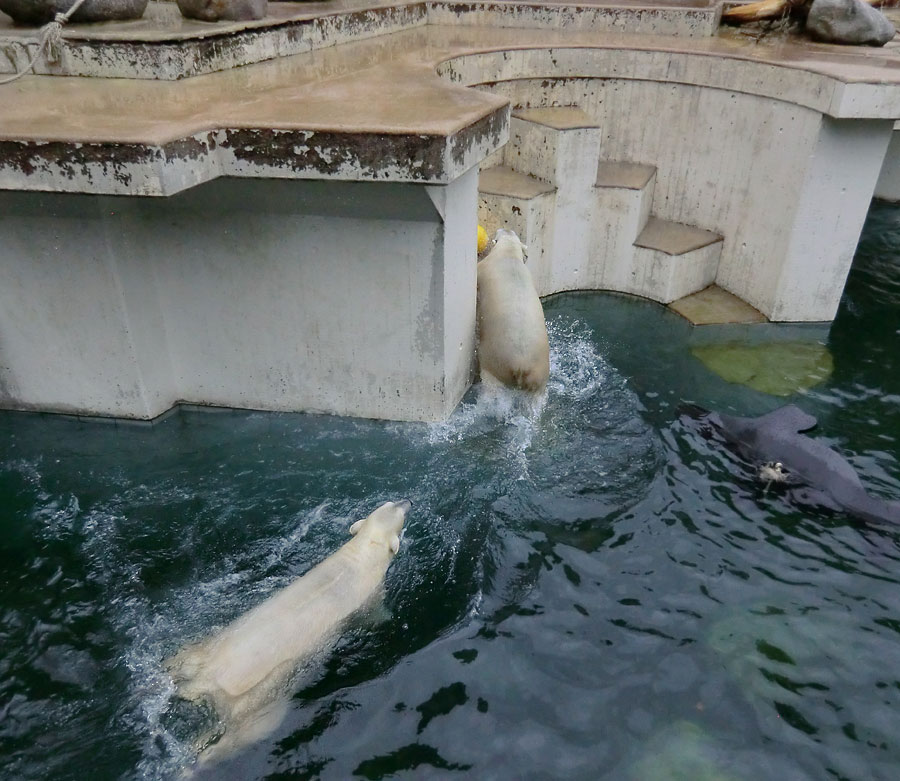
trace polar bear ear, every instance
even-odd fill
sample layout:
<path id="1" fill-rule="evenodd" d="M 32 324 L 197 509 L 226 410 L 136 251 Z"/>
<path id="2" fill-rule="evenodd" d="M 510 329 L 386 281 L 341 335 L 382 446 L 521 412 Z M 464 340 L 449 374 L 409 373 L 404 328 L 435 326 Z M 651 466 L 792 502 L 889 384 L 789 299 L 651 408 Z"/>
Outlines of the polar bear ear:
<path id="1" fill-rule="evenodd" d="M 397 554 L 399 550 L 400 546 L 400 539 L 398 535 L 394 535 L 390 542 L 390 548 L 393 554 Z"/>
<path id="2" fill-rule="evenodd" d="M 349 531 L 351 535 L 356 535 L 360 530 L 365 519 L 361 519 L 356 521 L 349 527 Z"/>

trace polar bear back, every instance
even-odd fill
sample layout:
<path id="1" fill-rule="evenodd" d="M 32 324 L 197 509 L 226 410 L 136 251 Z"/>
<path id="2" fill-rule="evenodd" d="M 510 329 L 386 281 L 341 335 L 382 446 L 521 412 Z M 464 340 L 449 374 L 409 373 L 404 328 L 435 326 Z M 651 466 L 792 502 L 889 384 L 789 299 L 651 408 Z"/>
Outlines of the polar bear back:
<path id="1" fill-rule="evenodd" d="M 549 378 L 549 346 L 543 310 L 529 271 L 519 255 L 499 244 L 478 266 L 478 297 L 477 301 L 479 334 L 478 359 L 482 374 L 487 373 L 507 386 L 530 391 L 541 391 Z"/>
<path id="2" fill-rule="evenodd" d="M 252 709 L 268 692 L 253 692 L 255 688 L 266 689 L 282 681 L 298 661 L 310 656 L 331 639 L 343 621 L 369 599 L 380 586 L 392 557 L 384 545 L 373 545 L 361 534 L 277 593 L 234 621 L 192 653 L 202 658 L 196 677 L 183 685 L 183 692 L 192 698 L 205 694 L 209 695 L 223 711 Z"/>

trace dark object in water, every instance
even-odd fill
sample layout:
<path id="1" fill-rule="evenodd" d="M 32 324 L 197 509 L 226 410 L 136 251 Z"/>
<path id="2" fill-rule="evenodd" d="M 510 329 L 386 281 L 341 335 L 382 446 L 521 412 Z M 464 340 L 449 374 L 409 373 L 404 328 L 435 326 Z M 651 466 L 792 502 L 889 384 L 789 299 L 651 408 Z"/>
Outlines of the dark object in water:
<path id="1" fill-rule="evenodd" d="M 802 485 L 803 489 L 797 498 L 845 512 L 866 521 L 900 523 L 900 502 L 883 500 L 869 495 L 865 490 L 856 472 L 847 460 L 827 445 L 802 434 L 818 425 L 816 419 L 792 404 L 756 418 L 732 416 L 692 406 L 682 408 L 682 414 L 708 423 L 736 448 L 739 453 L 757 464 L 779 464 L 791 478 L 781 481 L 789 487 Z"/>

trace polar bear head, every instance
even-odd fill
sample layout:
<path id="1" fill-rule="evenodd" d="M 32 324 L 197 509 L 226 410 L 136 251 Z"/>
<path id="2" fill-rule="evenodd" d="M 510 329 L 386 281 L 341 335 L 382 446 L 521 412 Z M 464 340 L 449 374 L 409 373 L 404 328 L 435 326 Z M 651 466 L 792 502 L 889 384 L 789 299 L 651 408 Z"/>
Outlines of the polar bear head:
<path id="1" fill-rule="evenodd" d="M 349 530 L 352 535 L 363 535 L 372 542 L 384 543 L 395 555 L 399 549 L 399 534 L 403 527 L 406 515 L 411 507 L 411 503 L 408 499 L 397 502 L 387 502 L 382 505 L 366 518 L 358 520 L 351 525 Z"/>
<path id="2" fill-rule="evenodd" d="M 492 241 L 492 246 L 489 253 L 483 258 L 481 262 L 487 261 L 490 257 L 513 257 L 523 262 L 525 259 L 525 253 L 527 249 L 514 231 L 500 228 L 497 231 Z"/>

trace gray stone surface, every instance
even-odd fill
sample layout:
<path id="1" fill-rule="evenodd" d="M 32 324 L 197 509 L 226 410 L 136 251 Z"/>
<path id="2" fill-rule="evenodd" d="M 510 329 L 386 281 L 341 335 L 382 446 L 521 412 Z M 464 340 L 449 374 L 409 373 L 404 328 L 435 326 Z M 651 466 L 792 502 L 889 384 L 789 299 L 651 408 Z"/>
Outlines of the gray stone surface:
<path id="1" fill-rule="evenodd" d="M 806 24 L 806 29 L 814 39 L 825 42 L 842 44 L 882 46 L 893 38 L 896 32 L 893 24 L 878 10 L 859 0 L 814 0 Z"/>
<path id="2" fill-rule="evenodd" d="M 187 18 L 210 22 L 223 21 L 245 21 L 262 19 L 266 17 L 268 6 L 268 0 L 177 0 L 177 4 L 183 16 Z"/>
<path id="3" fill-rule="evenodd" d="M 86 0 L 71 18 L 71 22 L 91 22 L 139 19 L 143 14 L 150 0 Z M 74 4 L 75 0 L 0 0 L 0 10 L 10 16 L 15 22 L 31 25 L 41 25 L 53 20 L 57 13 L 64 13 Z"/>

